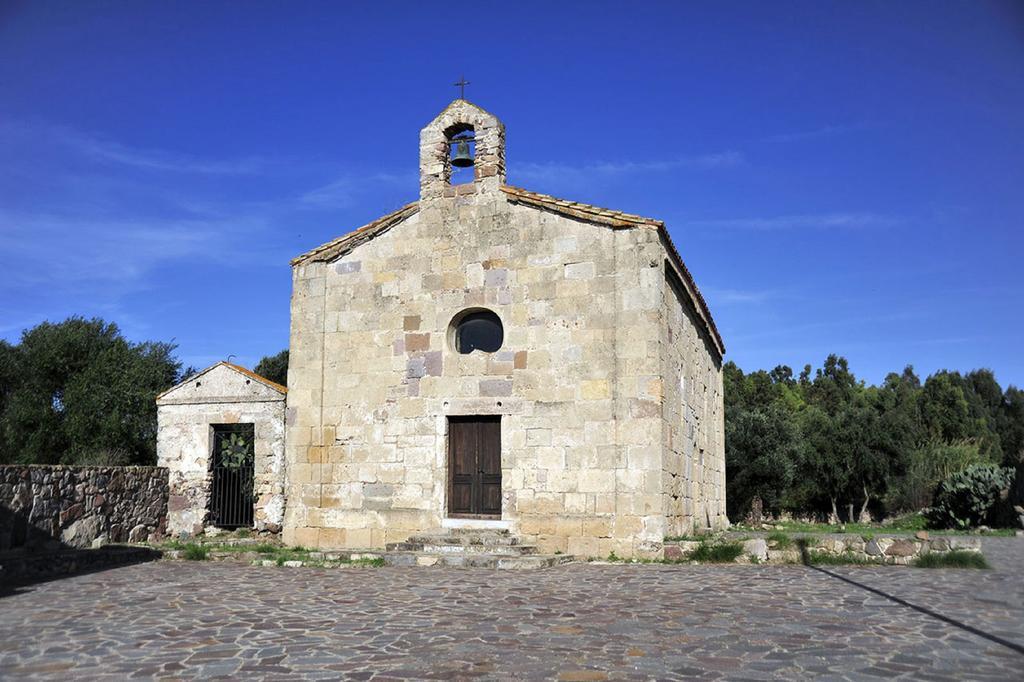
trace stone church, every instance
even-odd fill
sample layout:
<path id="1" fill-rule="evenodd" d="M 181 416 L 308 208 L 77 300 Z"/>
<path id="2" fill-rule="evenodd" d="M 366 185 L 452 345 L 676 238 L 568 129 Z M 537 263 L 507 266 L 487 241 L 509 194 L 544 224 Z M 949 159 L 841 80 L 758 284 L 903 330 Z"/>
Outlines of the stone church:
<path id="1" fill-rule="evenodd" d="M 493 114 L 458 98 L 420 132 L 420 199 L 294 259 L 286 420 L 283 534 L 286 543 L 318 548 L 382 548 L 428 530 L 446 528 L 502 529 L 544 551 L 586 556 L 655 556 L 664 538 L 726 525 L 722 341 L 708 308 L 661 221 L 556 198 L 506 184 L 505 127 Z M 472 181 L 453 185 L 452 167 L 472 167 Z"/>

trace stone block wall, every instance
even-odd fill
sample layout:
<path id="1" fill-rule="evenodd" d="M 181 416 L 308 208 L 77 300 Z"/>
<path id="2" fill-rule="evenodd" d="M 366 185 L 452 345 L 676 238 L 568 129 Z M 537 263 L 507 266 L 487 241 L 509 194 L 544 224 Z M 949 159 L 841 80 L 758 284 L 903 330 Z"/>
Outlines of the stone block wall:
<path id="1" fill-rule="evenodd" d="M 719 530 L 728 526 L 725 505 L 725 461 L 723 392 L 721 359 L 706 332 L 702 330 L 682 279 L 669 259 L 664 259 L 665 284 L 662 335 L 662 374 L 649 380 L 657 381 L 664 394 L 661 413 L 663 420 L 663 496 L 668 536 L 683 536 L 705 529 Z"/>
<path id="2" fill-rule="evenodd" d="M 168 503 L 168 471 L 159 467 L 103 467 L 2 465 L 0 469 L 0 551 L 15 549 L 51 549 L 61 547 L 88 548 L 98 539 L 113 542 L 139 542 L 164 535 Z"/>
<path id="3" fill-rule="evenodd" d="M 289 481 L 284 540 L 301 546 L 368 548 L 405 540 L 412 533 L 439 527 L 447 520 L 448 416 L 501 415 L 502 524 L 543 551 L 592 556 L 657 556 L 669 530 L 721 525 L 724 520 L 724 441 L 722 431 L 720 357 L 711 358 L 694 316 L 685 315 L 666 283 L 663 265 L 668 254 L 658 223 L 598 209 L 559 211 L 570 202 L 549 201 L 546 210 L 535 195 L 503 186 L 503 128 L 492 116 L 460 100 L 444 111 L 421 135 L 421 200 L 294 261 L 286 445 Z M 483 308 L 494 312 L 504 324 L 504 344 L 496 353 L 459 354 L 454 347 L 452 321 L 464 311 Z M 478 135 L 476 181 L 453 187 L 447 184 L 447 135 L 467 121 Z M 676 385 L 685 370 L 693 408 L 665 413 L 666 385 Z M 688 447 L 671 421 L 694 413 Z M 671 358 L 665 344 L 687 345 Z M 673 319 L 672 341 L 667 340 L 667 318 Z"/>
<path id="4" fill-rule="evenodd" d="M 664 359 L 665 253 L 655 230 L 610 228 L 507 203 L 501 192 L 429 204 L 400 224 L 333 262 L 299 265 L 294 270 L 287 440 L 289 487 L 285 540 L 302 546 L 375 547 L 405 539 L 410 533 L 440 526 L 446 515 L 448 415 L 502 415 L 502 517 L 515 533 L 545 550 L 592 556 L 630 556 L 659 551 L 671 515 L 680 535 L 695 524 L 719 526 L 724 519 L 723 452 L 720 367 L 707 354 L 691 319 L 675 313 L 676 338 L 691 345 L 670 363 Z M 505 342 L 497 353 L 461 355 L 452 348 L 450 324 L 455 315 L 470 307 L 486 307 L 502 318 Z M 688 363 L 695 363 L 689 380 L 699 418 L 688 437 L 706 453 L 665 436 L 666 423 L 680 414 L 663 415 L 664 384 L 678 385 L 678 372 Z M 668 463 L 662 452 L 666 438 L 677 448 Z M 705 493 L 712 496 L 706 509 L 691 502 Z M 680 491 L 666 493 L 666 479 Z"/>

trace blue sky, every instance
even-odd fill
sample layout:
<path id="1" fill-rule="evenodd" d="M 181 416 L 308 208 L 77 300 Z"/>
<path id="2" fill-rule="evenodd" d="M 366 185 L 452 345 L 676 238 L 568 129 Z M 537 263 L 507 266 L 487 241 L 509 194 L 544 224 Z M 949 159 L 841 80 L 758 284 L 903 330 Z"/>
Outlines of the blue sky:
<path id="1" fill-rule="evenodd" d="M 0 6 L 0 335 L 14 341 L 27 326 L 76 314 L 115 320 L 131 339 L 175 340 L 182 362 L 202 367 L 231 354 L 249 366 L 288 345 L 289 258 L 417 198 L 417 132 L 458 93 L 450 84 L 465 72 L 468 98 L 498 115 L 506 123 L 509 184 L 665 220 L 714 313 L 731 358 L 746 370 L 821 362 L 830 351 L 845 355 L 858 375 L 874 383 L 911 362 L 920 373 L 990 366 L 1002 384 L 1024 385 L 1024 236 L 1024 3 L 966 2 L 475 3 L 469 11 L 439 3 L 194 2 L 7 2 Z"/>

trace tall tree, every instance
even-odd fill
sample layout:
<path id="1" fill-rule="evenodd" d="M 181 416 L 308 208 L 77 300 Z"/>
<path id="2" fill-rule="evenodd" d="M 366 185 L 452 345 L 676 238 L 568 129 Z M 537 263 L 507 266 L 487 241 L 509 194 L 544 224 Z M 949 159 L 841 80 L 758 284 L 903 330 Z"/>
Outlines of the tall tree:
<path id="1" fill-rule="evenodd" d="M 272 356 L 266 356 L 261 359 L 254 369 L 255 373 L 283 386 L 287 386 L 287 374 L 289 358 L 289 351 L 286 349 Z"/>
<path id="2" fill-rule="evenodd" d="M 62 323 L 43 323 L 24 333 L 18 345 L 0 349 L 0 394 L 0 460 L 5 462 L 155 464 L 156 424 L 155 395 L 174 384 L 179 377 L 180 366 L 173 356 L 174 345 L 163 343 L 130 343 L 122 337 L 116 325 L 97 319 L 70 318 Z M 3 370 L 13 362 L 14 371 Z"/>

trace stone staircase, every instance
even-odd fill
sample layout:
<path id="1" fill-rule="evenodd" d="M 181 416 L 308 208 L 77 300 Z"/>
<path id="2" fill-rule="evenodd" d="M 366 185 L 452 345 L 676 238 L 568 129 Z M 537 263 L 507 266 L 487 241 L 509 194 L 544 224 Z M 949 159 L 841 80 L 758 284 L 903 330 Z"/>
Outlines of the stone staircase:
<path id="1" fill-rule="evenodd" d="M 519 538 L 509 534 L 507 530 L 438 529 L 413 535 L 404 542 L 388 544 L 382 556 L 388 565 L 401 566 L 443 566 L 480 567 L 504 569 L 525 569 L 544 568 L 572 562 L 576 558 L 565 555 L 540 555 L 536 546 L 521 544 Z"/>

